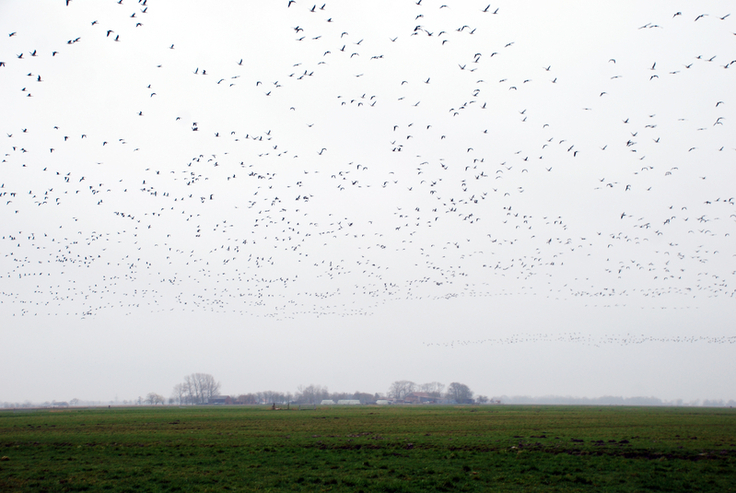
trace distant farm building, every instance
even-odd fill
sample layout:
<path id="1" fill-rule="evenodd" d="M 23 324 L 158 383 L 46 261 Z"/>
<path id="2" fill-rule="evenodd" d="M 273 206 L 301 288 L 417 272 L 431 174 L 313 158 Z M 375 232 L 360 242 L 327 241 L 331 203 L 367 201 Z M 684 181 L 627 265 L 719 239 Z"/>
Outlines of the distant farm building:
<path id="1" fill-rule="evenodd" d="M 208 404 L 215 405 L 230 405 L 234 403 L 233 399 L 229 396 L 215 396 L 217 397 L 213 397 L 208 400 Z"/>
<path id="2" fill-rule="evenodd" d="M 331 399 L 325 399 L 321 401 L 320 405 L 335 405 L 335 401 Z"/>
<path id="3" fill-rule="evenodd" d="M 340 405 L 360 405 L 361 403 L 359 400 L 355 399 L 340 399 L 342 400 L 338 400 L 337 404 Z"/>
<path id="4" fill-rule="evenodd" d="M 415 404 L 434 404 L 438 403 L 438 398 L 430 393 L 422 392 L 414 392 L 404 397 L 404 403 Z"/>

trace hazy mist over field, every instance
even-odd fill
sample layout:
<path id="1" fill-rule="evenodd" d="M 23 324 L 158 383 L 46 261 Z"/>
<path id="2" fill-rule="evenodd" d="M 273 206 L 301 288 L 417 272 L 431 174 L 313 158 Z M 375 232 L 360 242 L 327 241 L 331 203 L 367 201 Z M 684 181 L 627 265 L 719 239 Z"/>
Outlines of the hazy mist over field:
<path id="1" fill-rule="evenodd" d="M 733 399 L 736 370 L 736 19 L 726 2 L 501 2 L 412 0 L 363 2 L 134 0 L 5 0 L 0 11 L 0 401 L 133 399 L 152 391 L 167 396 L 184 375 L 203 371 L 219 379 L 226 394 L 318 384 L 335 391 L 386 392 L 394 380 L 461 382 L 483 395 L 655 396 L 664 399 Z"/>

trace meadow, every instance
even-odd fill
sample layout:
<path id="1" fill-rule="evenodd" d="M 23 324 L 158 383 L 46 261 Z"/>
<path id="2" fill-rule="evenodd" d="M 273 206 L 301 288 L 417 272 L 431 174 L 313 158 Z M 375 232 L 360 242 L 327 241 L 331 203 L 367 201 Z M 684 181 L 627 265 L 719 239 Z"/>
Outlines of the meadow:
<path id="1" fill-rule="evenodd" d="M 319 407 L 315 410 L 272 410 L 268 407 L 147 407 L 0 411 L 0 491 L 365 491 L 405 492 L 416 491 L 628 491 L 736 491 L 736 409 L 539 406 L 494 406 L 401 406 Z"/>

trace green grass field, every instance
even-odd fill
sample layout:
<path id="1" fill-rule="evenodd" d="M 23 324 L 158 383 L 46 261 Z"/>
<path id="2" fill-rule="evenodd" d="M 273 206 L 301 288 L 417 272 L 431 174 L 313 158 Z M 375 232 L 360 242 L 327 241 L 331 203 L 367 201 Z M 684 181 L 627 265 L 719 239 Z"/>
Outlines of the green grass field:
<path id="1" fill-rule="evenodd" d="M 264 407 L 214 407 L 83 409 L 24 411 L 0 410 L 0 491 L 362 491 L 663 491 L 736 491 L 736 409 L 527 406 L 367 407 L 323 407 L 310 411 L 274 411 Z"/>

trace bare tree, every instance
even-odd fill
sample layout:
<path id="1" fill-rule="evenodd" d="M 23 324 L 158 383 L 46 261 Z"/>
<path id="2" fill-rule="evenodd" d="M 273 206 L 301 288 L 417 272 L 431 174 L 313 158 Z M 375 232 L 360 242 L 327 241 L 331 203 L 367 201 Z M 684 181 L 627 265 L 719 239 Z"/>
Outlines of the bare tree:
<path id="1" fill-rule="evenodd" d="M 147 396 L 144 402 L 145 402 L 152 405 L 161 404 L 163 405 L 165 402 L 165 398 L 157 393 L 152 392 L 147 395 Z"/>
<path id="2" fill-rule="evenodd" d="M 409 394 L 415 391 L 416 387 L 417 387 L 415 383 L 407 380 L 400 381 L 396 381 L 392 383 L 389 389 L 388 395 L 392 398 L 396 400 L 402 400 Z"/>
<path id="3" fill-rule="evenodd" d="M 257 399 L 258 402 L 267 403 L 274 403 L 283 404 L 288 403 L 289 399 L 283 392 L 272 391 L 268 391 L 262 391 L 256 393 Z"/>
<path id="4" fill-rule="evenodd" d="M 442 396 L 445 386 L 444 384 L 437 382 L 429 382 L 431 383 L 426 383 L 419 386 L 421 392 L 429 393 L 432 397 L 439 398 Z"/>
<path id="5" fill-rule="evenodd" d="M 175 385 L 172 392 L 171 399 L 175 404 L 181 405 L 186 403 L 186 397 L 187 393 L 185 384 L 180 384 Z"/>
<path id="6" fill-rule="evenodd" d="M 258 399 L 256 395 L 251 393 L 247 394 L 242 394 L 237 397 L 236 402 L 236 403 L 241 404 L 256 404 L 258 403 Z"/>
<path id="7" fill-rule="evenodd" d="M 454 400 L 458 403 L 472 403 L 473 393 L 467 385 L 456 382 L 452 382 L 448 387 L 447 398 Z"/>
<path id="8" fill-rule="evenodd" d="M 313 384 L 306 387 L 300 385 L 297 389 L 297 395 L 295 396 L 295 400 L 301 403 L 318 404 L 323 400 L 329 398 L 329 393 L 327 387 L 323 387 L 319 385 L 313 385 Z"/>
<path id="9" fill-rule="evenodd" d="M 221 384 L 215 380 L 213 376 L 209 374 L 199 373 L 195 373 L 185 377 L 184 382 L 174 387 L 174 394 L 182 401 L 191 404 L 206 404 L 214 397 L 219 396 Z"/>

